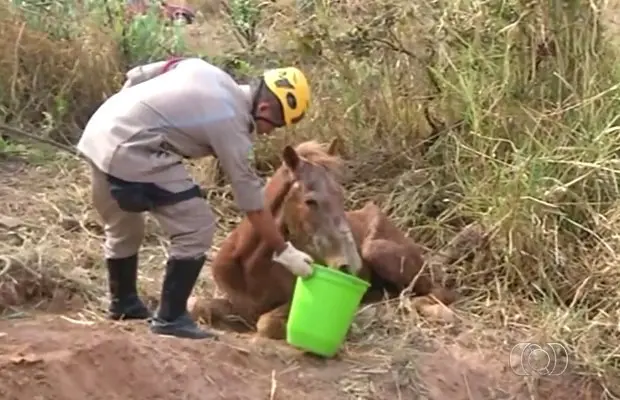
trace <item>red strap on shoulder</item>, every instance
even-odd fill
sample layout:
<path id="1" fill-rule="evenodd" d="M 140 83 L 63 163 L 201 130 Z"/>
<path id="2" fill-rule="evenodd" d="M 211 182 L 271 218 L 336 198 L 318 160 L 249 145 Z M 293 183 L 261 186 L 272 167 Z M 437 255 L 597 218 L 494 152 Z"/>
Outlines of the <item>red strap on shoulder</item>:
<path id="1" fill-rule="evenodd" d="M 183 59 L 182 57 L 173 57 L 169 59 L 164 66 L 162 72 L 162 74 L 167 72 L 175 65 Z"/>

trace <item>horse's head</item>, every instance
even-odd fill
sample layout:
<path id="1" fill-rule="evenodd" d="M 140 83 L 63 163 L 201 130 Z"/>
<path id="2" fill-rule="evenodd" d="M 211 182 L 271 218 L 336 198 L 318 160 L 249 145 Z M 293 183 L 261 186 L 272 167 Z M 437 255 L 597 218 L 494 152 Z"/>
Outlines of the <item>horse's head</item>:
<path id="1" fill-rule="evenodd" d="M 344 191 L 339 180 L 342 161 L 337 153 L 340 142 L 335 138 L 326 152 L 318 142 L 311 141 L 302 143 L 295 148 L 288 146 L 284 148 L 282 156 L 283 164 L 293 182 L 282 204 L 280 219 L 286 230 L 288 238 L 299 248 L 310 254 L 316 261 L 339 269 L 345 267 L 349 272 L 356 274 L 360 271 L 362 264 L 354 237 L 345 214 L 345 204 Z"/>

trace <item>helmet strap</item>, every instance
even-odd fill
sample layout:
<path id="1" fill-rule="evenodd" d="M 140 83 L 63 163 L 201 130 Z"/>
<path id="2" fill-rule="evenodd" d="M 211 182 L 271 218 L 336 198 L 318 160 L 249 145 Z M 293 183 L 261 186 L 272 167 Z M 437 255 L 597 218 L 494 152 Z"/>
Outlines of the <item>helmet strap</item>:
<path id="1" fill-rule="evenodd" d="M 265 84 L 263 78 L 261 78 L 260 81 L 253 94 L 251 110 L 251 115 L 256 119 L 257 108 L 258 106 L 259 100 L 259 96 L 263 89 Z"/>
<path id="2" fill-rule="evenodd" d="M 278 124 L 271 120 L 267 118 L 260 116 L 255 116 L 254 119 L 256 120 L 260 120 L 264 121 L 277 128 L 283 126 L 280 124 Z"/>
<path id="3" fill-rule="evenodd" d="M 281 123 L 275 123 L 274 121 L 264 117 L 257 115 L 260 93 L 262 92 L 265 87 L 265 83 L 263 78 L 261 78 L 259 83 L 254 92 L 252 101 L 251 114 L 254 120 L 261 120 L 266 122 L 275 127 L 281 127 L 285 125 Z M 278 103 L 280 107 L 280 112 L 283 117 L 283 110 L 282 105 Z"/>

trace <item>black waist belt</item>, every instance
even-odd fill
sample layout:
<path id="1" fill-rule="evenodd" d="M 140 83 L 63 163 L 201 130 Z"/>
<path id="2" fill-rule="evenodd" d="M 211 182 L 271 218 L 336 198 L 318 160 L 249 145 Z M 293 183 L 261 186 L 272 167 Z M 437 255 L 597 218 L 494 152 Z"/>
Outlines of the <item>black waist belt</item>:
<path id="1" fill-rule="evenodd" d="M 160 187 L 153 183 L 135 182 L 126 181 L 109 175 L 107 176 L 110 187 L 110 193 L 117 202 L 121 209 L 128 212 L 141 212 L 150 211 L 156 208 L 176 204 L 197 197 L 202 198 L 206 198 L 206 192 L 197 185 L 195 185 L 188 189 L 180 192 L 172 192 Z"/>

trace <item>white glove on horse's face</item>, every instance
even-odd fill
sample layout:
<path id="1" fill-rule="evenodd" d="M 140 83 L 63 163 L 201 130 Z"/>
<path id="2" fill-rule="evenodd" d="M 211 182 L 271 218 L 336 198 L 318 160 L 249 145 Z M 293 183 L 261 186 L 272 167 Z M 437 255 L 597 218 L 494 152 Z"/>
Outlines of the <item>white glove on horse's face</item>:
<path id="1" fill-rule="evenodd" d="M 297 249 L 289 242 L 286 242 L 287 248 L 278 255 L 274 253 L 273 258 L 272 256 L 273 261 L 283 264 L 286 268 L 296 276 L 307 277 L 311 275 L 313 271 L 311 264 L 313 261 L 312 257 L 305 253 Z"/>

